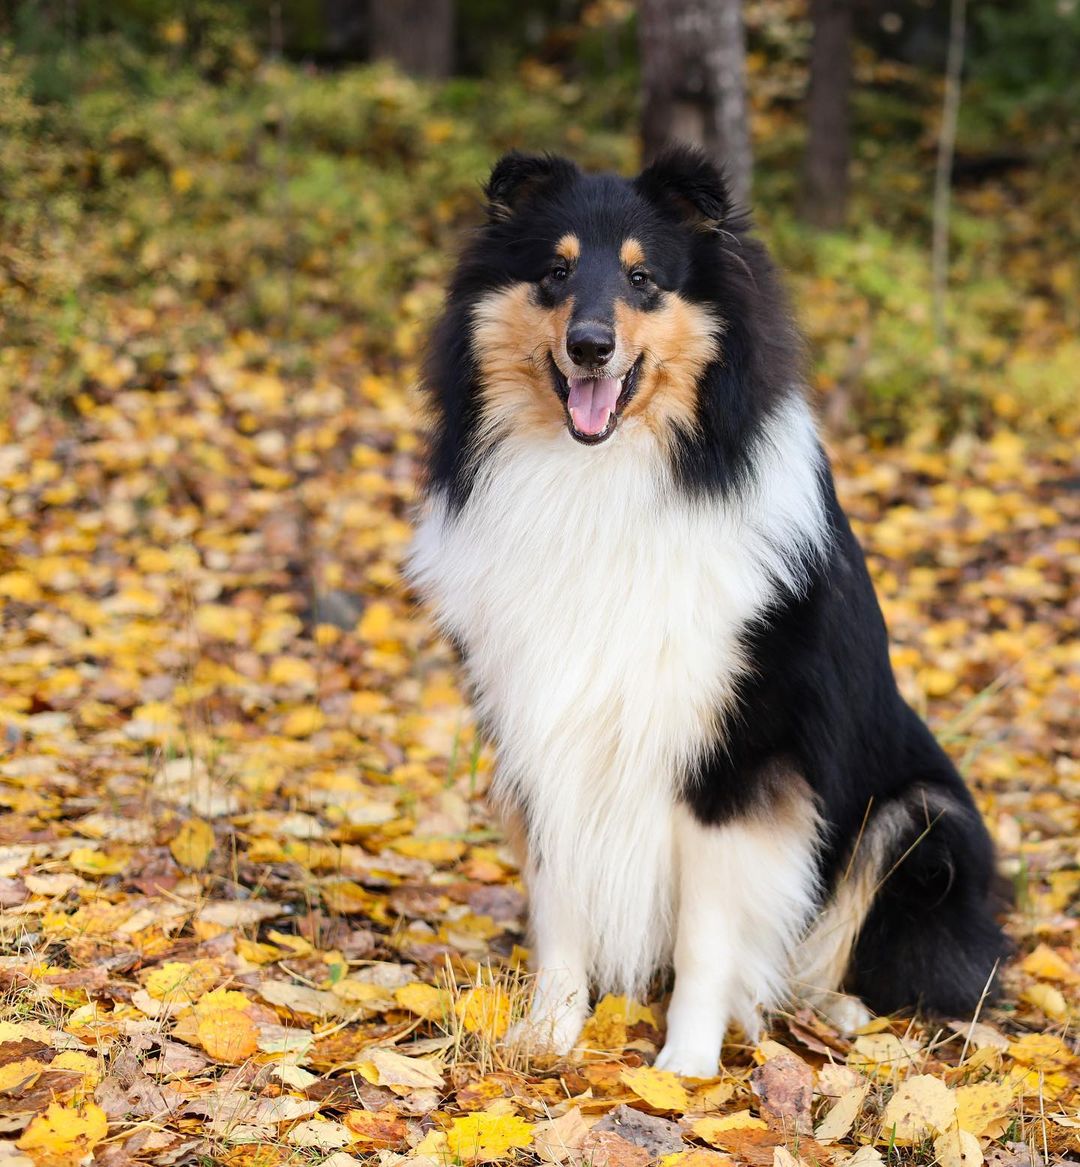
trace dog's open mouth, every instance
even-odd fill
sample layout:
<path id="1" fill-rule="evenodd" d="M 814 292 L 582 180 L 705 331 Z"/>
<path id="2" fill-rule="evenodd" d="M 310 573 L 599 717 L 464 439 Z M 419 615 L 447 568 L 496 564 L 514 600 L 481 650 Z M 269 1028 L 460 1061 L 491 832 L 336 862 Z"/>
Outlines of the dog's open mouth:
<path id="1" fill-rule="evenodd" d="M 622 412 L 635 390 L 643 358 L 642 354 L 622 376 L 617 378 L 593 373 L 567 378 L 550 357 L 551 370 L 556 391 L 565 408 L 568 428 L 572 436 L 582 444 L 595 445 L 607 440 L 614 431 Z"/>

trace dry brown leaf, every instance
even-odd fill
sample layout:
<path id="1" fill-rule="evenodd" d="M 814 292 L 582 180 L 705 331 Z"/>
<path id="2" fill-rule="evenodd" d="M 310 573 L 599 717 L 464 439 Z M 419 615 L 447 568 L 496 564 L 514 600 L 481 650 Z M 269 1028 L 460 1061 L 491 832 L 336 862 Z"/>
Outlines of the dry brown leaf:
<path id="1" fill-rule="evenodd" d="M 429 1060 L 406 1056 L 395 1050 L 376 1046 L 367 1050 L 365 1061 L 360 1064 L 359 1068 L 364 1077 L 376 1084 L 407 1092 L 413 1089 L 429 1087 L 440 1088 L 444 1085 L 444 1077 L 439 1067 Z"/>
<path id="2" fill-rule="evenodd" d="M 258 992 L 263 999 L 273 1004 L 307 1016 L 320 1017 L 340 1015 L 344 1010 L 342 1001 L 332 992 L 320 990 L 286 981 L 266 980 L 259 984 Z"/>
<path id="3" fill-rule="evenodd" d="M 593 1132 L 612 1131 L 628 1141 L 647 1150 L 651 1159 L 656 1160 L 685 1149 L 680 1127 L 674 1122 L 624 1105 L 615 1108 L 593 1126 Z"/>
<path id="4" fill-rule="evenodd" d="M 290 1128 L 286 1137 L 292 1145 L 327 1151 L 343 1148 L 353 1142 L 353 1135 L 344 1124 L 321 1118 L 312 1118 L 298 1123 Z"/>
<path id="5" fill-rule="evenodd" d="M 391 1111 L 370 1112 L 365 1110 L 354 1110 L 344 1114 L 344 1124 L 364 1150 L 379 1149 L 398 1150 L 404 1146 L 407 1135 L 407 1129 L 403 1120 Z"/>
<path id="6" fill-rule="evenodd" d="M 644 1148 L 629 1142 L 614 1132 L 608 1131 L 590 1131 L 585 1137 L 579 1150 L 569 1161 L 577 1167 L 645 1167 L 650 1161 L 649 1152 Z"/>
<path id="7" fill-rule="evenodd" d="M 558 1118 L 537 1123 L 533 1126 L 533 1147 L 537 1154 L 544 1162 L 558 1164 L 566 1162 L 573 1154 L 579 1150 L 590 1128 L 578 1108 L 571 1108 Z"/>
<path id="8" fill-rule="evenodd" d="M 785 1050 L 754 1069 L 750 1084 L 760 1100 L 762 1110 L 782 1123 L 793 1124 L 794 1130 L 808 1132 L 811 1126 L 811 1103 L 813 1095 L 813 1073 L 809 1065 L 795 1054 Z"/>

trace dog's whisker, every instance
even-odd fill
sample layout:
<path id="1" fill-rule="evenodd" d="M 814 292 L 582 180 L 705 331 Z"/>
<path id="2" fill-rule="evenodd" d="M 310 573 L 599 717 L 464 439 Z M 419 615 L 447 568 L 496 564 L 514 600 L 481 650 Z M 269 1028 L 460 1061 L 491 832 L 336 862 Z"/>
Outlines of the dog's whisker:
<path id="1" fill-rule="evenodd" d="M 721 250 L 734 261 L 739 265 L 755 286 L 757 285 L 757 280 L 750 266 L 742 256 L 722 246 Z"/>

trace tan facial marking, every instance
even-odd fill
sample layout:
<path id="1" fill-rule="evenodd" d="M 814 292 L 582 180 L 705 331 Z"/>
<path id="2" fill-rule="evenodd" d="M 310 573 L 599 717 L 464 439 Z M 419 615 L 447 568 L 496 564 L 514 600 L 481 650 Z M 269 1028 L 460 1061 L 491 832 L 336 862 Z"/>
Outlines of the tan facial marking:
<path id="1" fill-rule="evenodd" d="M 633 238 L 628 238 L 623 241 L 620 250 L 620 260 L 624 267 L 628 269 L 644 264 L 645 260 L 644 250 L 639 241 Z"/>
<path id="2" fill-rule="evenodd" d="M 577 236 L 571 233 L 565 233 L 557 242 L 555 247 L 557 255 L 570 262 L 575 262 L 579 259 L 581 250 L 580 241 Z"/>
<path id="3" fill-rule="evenodd" d="M 665 443 L 672 441 L 675 426 L 692 429 L 696 422 L 698 382 L 706 367 L 719 355 L 718 322 L 712 314 L 672 293 L 667 293 L 661 307 L 648 313 L 620 301 L 615 306 L 616 327 L 620 345 L 630 353 L 645 353 L 636 393 L 624 411 L 627 419 L 637 417 Z"/>
<path id="4" fill-rule="evenodd" d="M 563 408 L 553 389 L 548 364 L 549 352 L 562 346 L 573 305 L 572 296 L 553 309 L 543 308 L 533 301 L 531 285 L 521 283 L 488 295 L 474 309 L 473 349 L 479 366 L 482 421 L 486 434 L 526 433 L 551 436 L 565 426 Z"/>
<path id="5" fill-rule="evenodd" d="M 564 408 L 552 388 L 548 354 L 562 354 L 574 299 L 570 297 L 552 309 L 536 304 L 531 285 L 520 283 L 487 295 L 474 309 L 473 349 L 479 365 L 482 426 L 487 436 L 518 434 L 551 438 L 565 427 Z M 708 364 L 719 357 L 721 324 L 709 311 L 668 292 L 661 307 L 647 313 L 619 300 L 614 307 L 619 353 L 625 354 L 626 366 L 645 353 L 637 388 L 624 413 L 625 421 L 637 420 L 667 446 L 673 441 L 677 427 L 692 429 L 696 421 L 699 380 Z"/>

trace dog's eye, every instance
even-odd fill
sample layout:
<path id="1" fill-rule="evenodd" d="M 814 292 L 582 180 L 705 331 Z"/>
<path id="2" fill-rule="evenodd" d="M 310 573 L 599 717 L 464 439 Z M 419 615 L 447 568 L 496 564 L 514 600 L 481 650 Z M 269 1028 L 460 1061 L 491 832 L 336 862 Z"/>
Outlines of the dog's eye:
<path id="1" fill-rule="evenodd" d="M 550 271 L 549 276 L 550 279 L 561 282 L 569 278 L 570 272 L 568 267 L 565 263 L 557 262 Z"/>
<path id="2" fill-rule="evenodd" d="M 629 280 L 632 286 L 639 289 L 646 287 L 649 281 L 649 277 L 647 273 L 640 269 L 635 269 L 629 273 Z"/>

